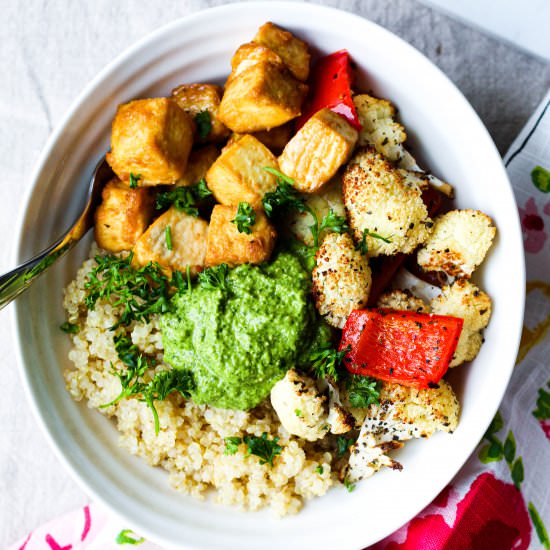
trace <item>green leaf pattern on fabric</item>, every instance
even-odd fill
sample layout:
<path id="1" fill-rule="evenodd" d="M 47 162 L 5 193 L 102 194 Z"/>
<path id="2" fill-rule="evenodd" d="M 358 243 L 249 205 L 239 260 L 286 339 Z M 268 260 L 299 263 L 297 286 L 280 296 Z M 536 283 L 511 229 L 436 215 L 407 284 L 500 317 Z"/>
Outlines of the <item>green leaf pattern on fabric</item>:
<path id="1" fill-rule="evenodd" d="M 550 193 L 550 171 L 540 166 L 536 166 L 531 172 L 531 179 L 533 183 L 538 189 L 544 193 Z"/>

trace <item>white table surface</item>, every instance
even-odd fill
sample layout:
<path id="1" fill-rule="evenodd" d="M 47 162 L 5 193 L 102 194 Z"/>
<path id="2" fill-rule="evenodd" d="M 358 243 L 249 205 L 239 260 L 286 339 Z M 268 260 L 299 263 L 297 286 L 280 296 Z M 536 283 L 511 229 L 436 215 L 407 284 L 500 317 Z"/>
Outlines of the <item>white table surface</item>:
<path id="1" fill-rule="evenodd" d="M 30 2 L 0 0 L 3 21 L 0 33 L 0 63 L 2 78 L 0 88 L 0 248 L 0 271 L 6 271 L 12 264 L 13 232 L 33 165 L 48 136 L 83 86 L 111 59 L 143 35 L 174 19 L 205 7 L 226 3 L 220 0 L 160 0 L 156 2 L 141 0 L 80 0 L 34 0 Z M 509 145 L 550 85 L 550 67 L 542 62 L 435 12 L 411 0 L 329 0 L 322 3 L 356 12 L 392 30 L 419 49 L 444 70 L 472 102 L 491 132 L 501 151 Z M 59 464 L 32 416 L 21 387 L 13 350 L 11 312 L 9 308 L 0 313 L 0 358 L 4 375 L 0 387 L 0 547 L 5 547 L 35 526 L 86 502 L 87 497 Z"/>

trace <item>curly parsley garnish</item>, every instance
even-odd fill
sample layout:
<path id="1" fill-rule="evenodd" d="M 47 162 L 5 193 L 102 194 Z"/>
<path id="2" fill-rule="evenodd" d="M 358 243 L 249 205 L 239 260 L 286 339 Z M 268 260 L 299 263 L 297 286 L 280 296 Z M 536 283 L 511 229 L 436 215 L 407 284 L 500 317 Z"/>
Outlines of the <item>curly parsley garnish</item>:
<path id="1" fill-rule="evenodd" d="M 368 254 L 368 244 L 366 239 L 368 235 L 372 238 L 379 239 L 388 244 L 392 242 L 389 237 L 384 237 L 376 233 L 369 230 L 370 229 L 364 229 L 361 241 L 356 245 L 356 249 L 364 255 Z"/>
<path id="2" fill-rule="evenodd" d="M 247 202 L 239 202 L 238 208 L 236 216 L 231 222 L 235 224 L 237 228 L 240 233 L 251 234 L 252 232 L 252 227 L 255 223 L 256 219 L 256 214 L 252 206 Z"/>
<path id="3" fill-rule="evenodd" d="M 74 334 L 78 333 L 80 329 L 79 325 L 68 322 L 65 322 L 61 324 L 59 328 L 64 332 L 68 334 Z"/>
<path id="4" fill-rule="evenodd" d="M 225 449 L 224 454 L 229 455 L 235 454 L 238 450 L 238 446 L 244 442 L 247 446 L 246 456 L 253 455 L 258 456 L 260 465 L 268 464 L 273 466 L 273 458 L 281 453 L 282 448 L 278 443 L 279 438 L 275 437 L 271 440 L 268 439 L 267 432 L 264 432 L 261 437 L 251 435 L 247 435 L 243 438 L 237 437 L 225 437 Z"/>
<path id="5" fill-rule="evenodd" d="M 198 278 L 198 283 L 204 288 L 212 290 L 215 289 L 227 290 L 228 288 L 227 284 L 228 266 L 227 264 L 220 264 L 220 265 L 208 268 L 199 273 Z"/>
<path id="6" fill-rule="evenodd" d="M 311 351 L 308 358 L 311 364 L 311 369 L 317 378 L 330 378 L 337 382 L 340 377 L 339 368 L 345 356 L 351 348 L 349 346 L 341 351 L 336 350 L 333 346 L 331 342 L 326 342 L 319 345 Z"/>
<path id="7" fill-rule="evenodd" d="M 310 250 L 309 257 L 314 256 L 319 245 L 319 238 L 321 233 L 326 230 L 338 233 L 344 233 L 350 230 L 345 217 L 336 214 L 331 208 L 329 213 L 320 220 L 315 210 L 306 204 L 305 200 L 293 186 L 295 181 L 274 168 L 268 167 L 264 167 L 265 170 L 277 177 L 277 187 L 275 191 L 266 193 L 262 200 L 264 208 L 268 217 L 273 217 L 277 209 L 285 208 L 288 209 L 293 209 L 301 213 L 308 213 L 313 219 L 313 223 L 309 228 L 313 238 L 313 247 L 308 247 Z"/>
<path id="8" fill-rule="evenodd" d="M 173 249 L 173 245 L 172 238 L 171 227 L 169 224 L 165 229 L 165 238 L 166 248 L 170 251 L 174 250 Z"/>
<path id="9" fill-rule="evenodd" d="M 200 112 L 195 115 L 194 120 L 196 124 L 198 136 L 202 139 L 206 138 L 212 129 L 211 115 L 210 115 L 209 111 L 205 110 Z"/>
<path id="10" fill-rule="evenodd" d="M 100 407 L 104 408 L 113 405 L 122 399 L 134 396 L 141 396 L 153 413 L 155 432 L 158 436 L 160 426 L 158 414 L 154 402 L 164 400 L 171 393 L 175 391 L 180 393 L 184 398 L 188 398 L 193 387 L 193 380 L 191 372 L 175 369 L 158 372 L 150 380 L 145 381 L 144 377 L 147 372 L 156 366 L 155 360 L 142 354 L 128 336 L 119 334 L 114 336 L 115 349 L 120 360 L 126 367 L 119 371 L 114 369 L 113 374 L 117 376 L 121 384 L 121 392 L 114 400 Z"/>
<path id="11" fill-rule="evenodd" d="M 137 545 L 141 544 L 145 542 L 145 538 L 137 536 L 132 530 L 128 529 L 123 529 L 125 530 L 120 531 L 115 539 L 115 542 L 120 545 L 126 544 Z"/>
<path id="12" fill-rule="evenodd" d="M 136 174 L 130 173 L 129 185 L 131 189 L 136 189 L 138 186 L 139 181 L 142 177 L 141 174 Z"/>
<path id="13" fill-rule="evenodd" d="M 350 447 L 354 444 L 354 440 L 352 438 L 348 438 L 341 436 L 339 436 L 336 441 L 337 447 L 337 453 L 338 457 L 343 457 Z"/>
<path id="14" fill-rule="evenodd" d="M 345 476 L 343 483 L 344 486 L 349 493 L 353 492 L 355 489 L 356 485 L 350 482 L 348 478 L 346 477 Z"/>
<path id="15" fill-rule="evenodd" d="M 368 376 L 358 375 L 351 375 L 347 382 L 348 394 L 348 399 L 351 406 L 355 408 L 362 408 L 367 407 L 372 404 L 380 404 L 380 398 L 381 382 Z"/>
<path id="16" fill-rule="evenodd" d="M 155 208 L 158 210 L 166 208 L 173 205 L 176 210 L 185 212 L 189 215 L 196 216 L 199 214 L 198 207 L 199 203 L 206 198 L 213 194 L 208 188 L 204 179 L 201 179 L 198 183 L 192 186 L 179 186 L 169 191 L 159 193 L 156 197 Z"/>
<path id="17" fill-rule="evenodd" d="M 124 306 L 124 310 L 118 322 L 111 327 L 111 331 L 122 325 L 128 325 L 133 321 L 148 321 L 151 314 L 169 312 L 170 284 L 160 265 L 156 263 L 149 263 L 142 267 L 136 268 L 132 266 L 133 253 L 124 258 L 112 255 L 97 255 L 95 259 L 97 266 L 88 273 L 85 285 L 86 296 L 85 301 L 87 308 L 93 310 L 97 301 L 101 299 L 107 299 L 115 307 Z"/>

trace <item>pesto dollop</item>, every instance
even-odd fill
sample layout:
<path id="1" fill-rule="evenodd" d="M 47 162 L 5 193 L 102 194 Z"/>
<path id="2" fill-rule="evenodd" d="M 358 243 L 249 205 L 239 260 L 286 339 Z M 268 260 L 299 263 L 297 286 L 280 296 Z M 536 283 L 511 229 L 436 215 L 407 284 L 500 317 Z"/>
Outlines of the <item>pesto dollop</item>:
<path id="1" fill-rule="evenodd" d="M 161 326 L 165 360 L 175 368 L 190 370 L 195 378 L 195 388 L 191 394 L 193 401 L 223 408 L 245 410 L 255 406 L 268 396 L 273 385 L 284 376 L 287 370 L 303 363 L 304 357 L 315 341 L 329 338 L 329 328 L 319 321 L 310 297 L 310 277 L 295 256 L 286 252 L 280 252 L 272 263 L 259 266 L 242 265 L 230 270 L 226 278 L 226 288 L 209 289 L 197 284 L 191 291 L 173 296 L 173 310 L 161 317 Z"/>

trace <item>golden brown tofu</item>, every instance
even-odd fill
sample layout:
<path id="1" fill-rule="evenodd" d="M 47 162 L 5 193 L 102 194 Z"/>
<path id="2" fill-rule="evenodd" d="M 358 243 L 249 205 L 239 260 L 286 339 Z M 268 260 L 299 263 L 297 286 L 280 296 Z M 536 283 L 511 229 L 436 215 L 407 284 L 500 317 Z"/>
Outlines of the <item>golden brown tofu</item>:
<path id="1" fill-rule="evenodd" d="M 210 84 L 184 84 L 179 86 L 172 91 L 172 95 L 177 104 L 195 120 L 196 116 L 205 111 L 209 113 L 211 126 L 210 131 L 204 136 L 200 136 L 200 124 L 197 125 L 196 141 L 200 143 L 213 142 L 217 143 L 223 141 L 228 137 L 230 132 L 225 126 L 217 117 L 219 107 L 222 95 L 222 87 Z"/>
<path id="2" fill-rule="evenodd" d="M 296 37 L 291 33 L 282 29 L 271 22 L 268 22 L 261 26 L 253 40 L 271 49 L 278 54 L 294 76 L 301 81 L 306 81 L 309 75 L 310 61 L 310 55 L 307 44 Z"/>
<path id="3" fill-rule="evenodd" d="M 326 108 L 319 111 L 309 119 L 306 123 L 290 141 L 279 158 L 279 164 L 282 172 L 295 180 L 295 187 L 302 192 L 314 192 L 331 179 L 342 165 L 348 160 L 358 139 L 358 133 L 343 117 Z"/>
<path id="4" fill-rule="evenodd" d="M 302 103 L 307 93 L 307 86 L 295 79 L 284 65 L 267 61 L 259 61 L 243 69 L 235 76 L 228 79 L 218 113 L 218 118 L 233 131 L 239 133 L 248 133 L 266 130 L 279 126 L 300 115 Z"/>
<path id="5" fill-rule="evenodd" d="M 168 274 L 175 270 L 185 272 L 189 265 L 191 274 L 196 275 L 204 266 L 206 248 L 208 225 L 206 221 L 179 211 L 172 207 L 158 218 L 137 241 L 133 249 L 134 255 L 133 262 L 137 265 L 145 265 L 149 262 L 158 262 Z"/>
<path id="6" fill-rule="evenodd" d="M 260 62 L 269 62 L 284 68 L 285 65 L 280 56 L 274 50 L 255 42 L 250 42 L 241 45 L 234 54 L 231 60 L 232 71 L 227 82 L 239 75 L 243 71 L 253 65 Z"/>
<path id="7" fill-rule="evenodd" d="M 232 223 L 237 214 L 238 206 L 216 205 L 212 212 L 208 233 L 206 255 L 206 265 L 211 266 L 225 263 L 231 266 L 247 263 L 257 264 L 268 260 L 274 248 L 276 237 L 276 231 L 262 211 L 256 210 L 255 222 L 251 229 L 251 233 L 239 232 L 236 224 Z"/>
<path id="8" fill-rule="evenodd" d="M 220 154 L 217 148 L 213 145 L 207 145 L 191 152 L 186 170 L 184 176 L 176 182 L 176 186 L 191 186 L 197 183 L 205 177 L 207 171 L 219 155 Z"/>
<path id="9" fill-rule="evenodd" d="M 225 148 L 207 172 L 206 179 L 208 187 L 212 192 L 219 203 L 227 205 L 236 205 L 240 202 L 247 202 L 256 207 L 261 204 L 261 200 L 266 193 L 275 190 L 277 186 L 276 176 L 264 170 L 264 166 L 278 169 L 277 159 L 259 140 L 250 135 L 245 135 Z"/>
<path id="10" fill-rule="evenodd" d="M 117 176 L 123 181 L 129 181 L 131 173 L 139 177 L 139 185 L 172 184 L 184 175 L 193 141 L 194 124 L 190 116 L 177 106 L 173 100 L 165 98 L 135 100 L 119 106 L 112 125 L 111 152 L 107 154 L 106 159 Z"/>
<path id="11" fill-rule="evenodd" d="M 266 130 L 250 134 L 257 138 L 261 142 L 272 152 L 275 154 L 280 154 L 290 139 L 293 133 L 293 123 L 290 122 L 270 130 Z M 241 134 L 233 133 L 228 141 L 227 145 L 230 145 L 242 137 L 247 134 Z"/>
<path id="12" fill-rule="evenodd" d="M 131 189 L 117 178 L 113 178 L 105 186 L 102 192 L 102 202 L 96 210 L 94 215 L 95 221 L 95 239 L 99 247 L 110 252 L 118 252 L 132 248 L 140 236 L 144 233 L 154 214 L 153 199 L 148 188 Z"/>

